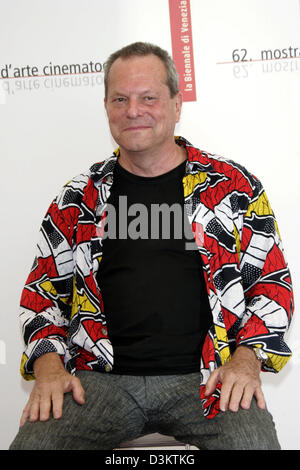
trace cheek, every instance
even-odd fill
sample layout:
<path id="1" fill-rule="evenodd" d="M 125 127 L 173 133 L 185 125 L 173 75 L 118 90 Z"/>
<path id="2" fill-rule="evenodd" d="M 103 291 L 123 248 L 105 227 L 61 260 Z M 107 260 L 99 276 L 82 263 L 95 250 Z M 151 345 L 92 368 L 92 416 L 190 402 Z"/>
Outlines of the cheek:
<path id="1" fill-rule="evenodd" d="M 174 117 L 171 111 L 170 113 L 168 113 L 161 115 L 159 120 L 158 121 L 159 124 L 162 129 L 164 129 L 168 130 L 173 127 L 174 123 Z"/>
<path id="2" fill-rule="evenodd" d="M 110 113 L 110 115 L 108 117 L 109 124 L 115 128 L 119 127 L 122 121 L 122 117 L 121 117 L 120 113 L 119 113 L 113 112 L 115 113 Z"/>

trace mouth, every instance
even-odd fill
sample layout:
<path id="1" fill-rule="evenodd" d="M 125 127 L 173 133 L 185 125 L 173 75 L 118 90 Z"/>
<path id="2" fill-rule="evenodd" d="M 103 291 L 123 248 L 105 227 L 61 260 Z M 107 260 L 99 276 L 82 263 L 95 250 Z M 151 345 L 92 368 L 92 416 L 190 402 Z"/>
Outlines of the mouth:
<path id="1" fill-rule="evenodd" d="M 143 126 L 139 125 L 141 126 L 131 126 L 127 128 L 124 129 L 124 131 L 129 132 L 145 130 L 146 129 L 150 129 L 150 126 Z"/>

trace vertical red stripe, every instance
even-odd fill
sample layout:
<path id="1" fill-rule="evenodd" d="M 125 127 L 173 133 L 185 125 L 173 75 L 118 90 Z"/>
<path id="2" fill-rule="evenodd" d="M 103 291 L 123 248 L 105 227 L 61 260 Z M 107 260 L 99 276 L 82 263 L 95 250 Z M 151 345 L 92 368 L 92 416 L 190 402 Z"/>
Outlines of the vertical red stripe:
<path id="1" fill-rule="evenodd" d="M 180 89 L 183 94 L 183 101 L 196 101 L 196 90 L 195 75 L 194 62 L 193 41 L 192 34 L 191 15 L 190 0 L 169 0 L 170 22 L 171 29 L 172 49 L 173 59 L 176 65 L 179 75 L 179 79 Z"/>

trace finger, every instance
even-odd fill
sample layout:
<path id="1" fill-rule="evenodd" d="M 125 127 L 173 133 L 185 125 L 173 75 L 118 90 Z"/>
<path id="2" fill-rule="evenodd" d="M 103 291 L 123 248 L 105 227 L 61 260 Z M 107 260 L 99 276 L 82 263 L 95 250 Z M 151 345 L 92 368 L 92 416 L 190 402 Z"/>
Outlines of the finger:
<path id="1" fill-rule="evenodd" d="M 214 371 L 213 371 L 206 383 L 205 394 L 207 396 L 212 394 L 216 389 L 217 385 L 219 381 L 219 371 L 218 369 Z"/>
<path id="2" fill-rule="evenodd" d="M 243 396 L 240 404 L 243 409 L 248 409 L 250 408 L 253 397 L 254 392 L 253 387 L 249 386 L 246 386 L 244 390 Z"/>
<path id="3" fill-rule="evenodd" d="M 85 402 L 85 391 L 79 379 L 75 377 L 73 378 L 72 379 L 71 388 L 73 393 L 73 397 L 76 402 L 80 404 L 84 404 Z"/>
<path id="4" fill-rule="evenodd" d="M 255 390 L 254 395 L 257 401 L 257 406 L 261 409 L 265 409 L 266 407 L 266 403 L 262 389 L 260 387 Z"/>
<path id="5" fill-rule="evenodd" d="M 40 408 L 39 403 L 39 399 L 37 398 L 33 399 L 30 406 L 29 416 L 29 420 L 30 422 L 34 422 L 38 420 L 39 418 L 39 410 Z"/>
<path id="6" fill-rule="evenodd" d="M 225 412 L 228 408 L 232 392 L 232 390 L 234 386 L 234 378 L 230 376 L 232 375 L 226 375 L 223 380 L 222 385 L 220 399 L 220 410 Z"/>
<path id="7" fill-rule="evenodd" d="M 63 408 L 64 394 L 61 392 L 54 392 L 52 396 L 52 409 L 53 417 L 56 419 L 60 419 L 62 416 Z"/>
<path id="8" fill-rule="evenodd" d="M 48 395 L 43 395 L 43 396 L 40 402 L 40 406 L 39 413 L 40 421 L 46 421 L 49 419 L 52 401 L 51 400 L 51 396 L 50 394 Z"/>
<path id="9" fill-rule="evenodd" d="M 30 406 L 31 405 L 27 404 L 22 413 L 19 426 L 22 427 L 24 425 L 28 418 L 30 414 Z"/>
<path id="10" fill-rule="evenodd" d="M 232 387 L 231 393 L 229 398 L 228 409 L 233 412 L 237 412 L 239 408 L 241 401 L 244 396 L 244 394 L 245 390 L 243 386 L 236 384 Z"/>

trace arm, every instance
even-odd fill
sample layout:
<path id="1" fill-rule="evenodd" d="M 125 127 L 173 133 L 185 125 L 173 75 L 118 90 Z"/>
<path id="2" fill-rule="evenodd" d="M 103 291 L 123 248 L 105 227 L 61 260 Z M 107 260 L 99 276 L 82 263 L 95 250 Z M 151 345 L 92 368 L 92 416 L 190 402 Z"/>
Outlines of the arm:
<path id="1" fill-rule="evenodd" d="M 246 310 L 239 327 L 236 339 L 237 346 L 241 345 L 262 348 L 268 356 L 268 360 L 262 367 L 263 371 L 279 372 L 291 357 L 291 352 L 284 340 L 284 336 L 290 324 L 294 308 L 293 293 L 290 273 L 285 258 L 281 239 L 277 223 L 273 212 L 265 192 L 260 182 L 256 179 L 256 186 L 244 217 L 241 238 L 240 264 L 244 290 Z"/>
<path id="2" fill-rule="evenodd" d="M 218 382 L 222 383 L 220 402 L 221 410 L 237 411 L 238 407 L 248 408 L 254 395 L 257 400 L 258 406 L 262 408 L 265 404 L 260 383 L 260 376 L 261 364 L 249 346 L 262 348 L 269 358 L 262 368 L 263 370 L 277 372 L 281 369 L 291 356 L 291 352 L 283 340 L 284 334 L 290 323 L 293 310 L 293 296 L 290 275 L 284 256 L 280 237 L 276 221 L 266 195 L 259 181 L 253 178 L 253 193 L 246 206 L 242 209 L 243 214 L 241 226 L 237 228 L 236 244 L 238 249 L 245 301 L 245 311 L 238 326 L 234 328 L 235 336 L 229 339 L 235 339 L 237 347 L 230 361 L 226 363 L 212 373 L 206 384 L 206 397 L 215 391 Z"/>
<path id="3" fill-rule="evenodd" d="M 68 354 L 68 347 L 66 341 L 73 304 L 74 261 L 73 257 L 74 233 L 81 207 L 83 192 L 88 178 L 84 175 L 80 175 L 68 183 L 54 200 L 50 206 L 42 222 L 36 252 L 36 257 L 22 293 L 20 318 L 23 336 L 26 347 L 22 358 L 21 373 L 26 380 L 34 379 L 33 365 L 35 360 L 44 354 L 51 352 L 59 354 L 62 359 Z"/>
<path id="4" fill-rule="evenodd" d="M 67 336 L 72 307 L 74 262 L 73 257 L 73 232 L 79 211 L 80 193 L 73 181 L 66 185 L 58 196 L 51 204 L 42 222 L 35 260 L 22 293 L 20 318 L 25 346 L 25 350 L 22 357 L 21 373 L 26 380 L 37 379 L 27 404 L 23 412 L 20 424 L 23 425 L 28 417 L 32 421 L 48 419 L 51 407 L 55 418 L 59 418 L 62 414 L 63 394 L 72 391 L 75 400 L 79 403 L 84 403 L 84 391 L 78 379 L 67 372 L 63 364 L 65 357 L 68 353 Z"/>
<path id="5" fill-rule="evenodd" d="M 22 358 L 21 371 L 24 378 L 28 380 L 33 379 L 33 365 L 36 359 L 48 352 L 57 353 L 63 358 L 67 352 L 66 338 L 68 329 L 71 308 L 73 267 L 72 244 L 70 229 L 68 224 L 59 208 L 56 200 L 54 200 L 47 212 L 41 226 L 34 264 L 28 277 L 22 293 L 20 318 L 24 342 L 26 347 Z"/>

